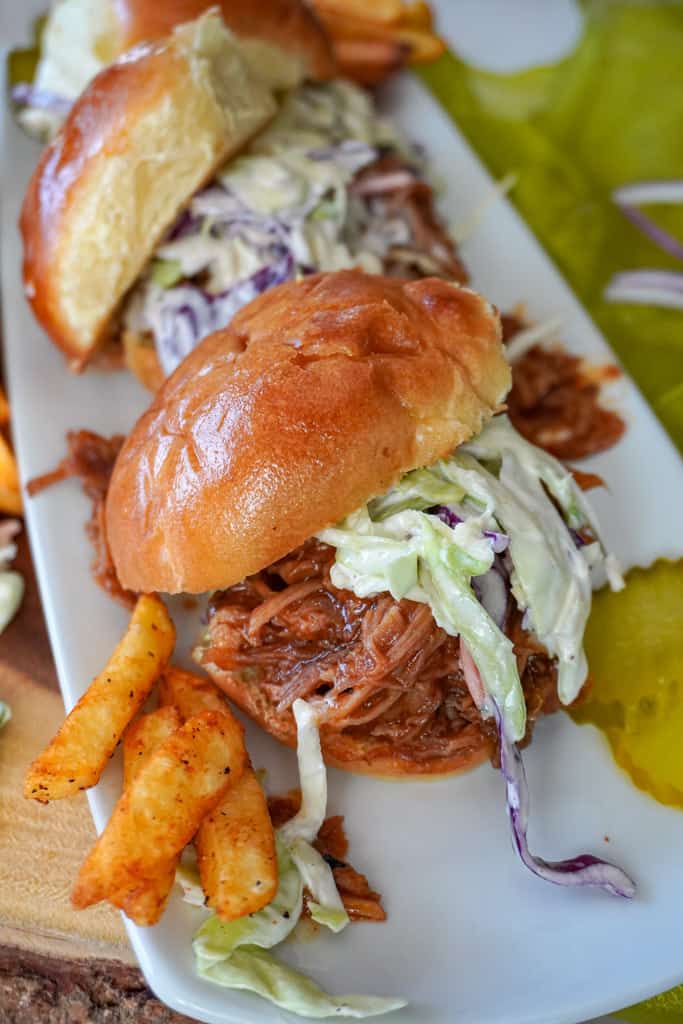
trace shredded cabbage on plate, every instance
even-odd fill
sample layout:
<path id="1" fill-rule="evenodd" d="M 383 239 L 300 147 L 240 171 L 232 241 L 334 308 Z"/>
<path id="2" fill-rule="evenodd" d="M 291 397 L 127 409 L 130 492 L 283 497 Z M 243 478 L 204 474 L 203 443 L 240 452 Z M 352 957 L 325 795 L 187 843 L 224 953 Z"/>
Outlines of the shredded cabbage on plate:
<path id="1" fill-rule="evenodd" d="M 501 765 L 514 847 L 524 866 L 543 879 L 565 885 L 595 885 L 614 895 L 632 897 L 636 887 L 622 870 L 588 853 L 554 864 L 532 854 L 527 845 L 528 791 L 518 743 L 526 733 L 526 705 L 512 643 L 503 631 L 509 590 L 524 618 L 524 623 L 557 661 L 559 698 L 567 705 L 576 698 L 587 677 L 587 663 L 583 648 L 583 635 L 591 604 L 593 577 L 606 576 L 614 590 L 624 586 L 617 566 L 600 540 L 599 525 L 573 477 L 556 459 L 527 442 L 516 432 L 505 415 L 494 417 L 474 439 L 431 467 L 408 473 L 394 488 L 346 518 L 340 525 L 319 532 L 319 539 L 337 549 L 330 575 L 333 585 L 364 597 L 388 591 L 396 600 L 407 599 L 429 605 L 436 622 L 447 634 L 460 638 L 460 658 L 465 680 L 483 717 L 494 717 L 499 737 Z M 578 531 L 589 531 L 594 540 L 586 544 Z"/>
<path id="2" fill-rule="evenodd" d="M 231 922 L 221 921 L 215 913 L 207 917 L 196 932 L 193 943 L 196 965 L 201 976 L 224 987 L 249 991 L 259 995 L 285 1010 L 310 1018 L 337 1016 L 360 1018 L 383 1014 L 406 1005 L 405 1000 L 359 995 L 331 996 L 305 975 L 275 958 L 269 951 L 284 941 L 293 931 L 302 915 L 304 887 L 311 896 L 308 906 L 313 920 L 335 932 L 342 930 L 349 922 L 330 867 L 311 844 L 324 820 L 327 800 L 327 782 L 315 712 L 304 700 L 296 700 L 293 706 L 297 727 L 297 750 L 302 798 L 299 812 L 276 832 L 278 887 L 274 899 L 264 909 Z M 204 899 L 196 866 L 185 861 L 176 875 L 186 901 L 201 907 Z"/>

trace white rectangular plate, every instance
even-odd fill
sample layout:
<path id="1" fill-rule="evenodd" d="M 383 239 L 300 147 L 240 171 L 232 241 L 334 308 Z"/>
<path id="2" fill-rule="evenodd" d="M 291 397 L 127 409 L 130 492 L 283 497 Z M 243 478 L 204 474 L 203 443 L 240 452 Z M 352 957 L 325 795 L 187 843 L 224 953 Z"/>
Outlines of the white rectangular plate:
<path id="1" fill-rule="evenodd" d="M 560 714 L 540 724 L 526 759 L 533 802 L 532 843 L 551 860 L 586 851 L 606 853 L 639 880 L 639 895 L 631 904 L 595 892 L 558 889 L 524 873 L 510 849 L 501 778 L 488 766 L 452 780 L 398 784 L 330 771 L 330 812 L 346 814 L 353 861 L 382 892 L 389 915 L 386 925 L 355 925 L 342 934 L 286 945 L 283 955 L 330 990 L 406 996 L 411 1005 L 391 1018 L 397 1024 L 569 1024 L 640 999 L 683 980 L 680 946 L 680 908 L 683 903 L 683 816 L 640 794 L 615 766 L 600 735 Z M 3 294 L 7 366 L 17 448 L 24 481 L 54 466 L 63 454 L 66 430 L 87 427 L 106 434 L 129 429 L 147 398 L 128 375 L 91 372 L 75 378 L 35 323 L 23 299 L 20 276 L 21 250 L 16 224 L 23 192 L 38 151 L 7 118 L 2 149 L 4 160 Z M 123 631 L 126 615 L 92 583 L 88 568 L 90 554 L 82 529 L 89 507 L 76 482 L 67 482 L 27 502 L 27 523 L 65 703 L 71 707 L 105 660 Z M 682 555 L 683 471 L 676 452 L 633 385 L 624 377 L 612 387 L 611 398 L 629 423 L 625 440 L 586 466 L 607 478 L 611 490 L 594 496 L 609 541 L 627 566 Z M 505 310 L 524 299 L 533 318 L 562 314 L 568 348 L 597 362 L 614 359 L 599 334 L 511 206 L 501 201 L 465 249 L 475 285 Z M 295 1020 L 253 996 L 225 991 L 199 979 L 193 969 L 190 939 L 198 913 L 175 896 L 160 926 L 147 930 L 129 926 L 129 935 L 149 984 L 166 1003 L 190 1016 L 215 1024 Z M 449 184 L 442 208 L 451 223 L 461 222 L 490 186 L 486 173 L 441 110 L 413 79 L 405 75 L 385 102 L 407 134 L 427 145 L 436 173 Z M 255 765 L 267 767 L 270 790 L 285 791 L 294 781 L 294 757 L 251 727 L 247 737 Z M 90 797 L 96 825 L 102 829 L 119 791 L 118 767 L 114 765 Z"/>

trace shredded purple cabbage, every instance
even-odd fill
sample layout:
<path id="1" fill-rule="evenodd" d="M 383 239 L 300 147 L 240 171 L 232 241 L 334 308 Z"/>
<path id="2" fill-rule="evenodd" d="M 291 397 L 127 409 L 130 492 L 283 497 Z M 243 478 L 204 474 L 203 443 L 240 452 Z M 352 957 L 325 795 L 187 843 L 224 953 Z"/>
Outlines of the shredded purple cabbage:
<path id="1" fill-rule="evenodd" d="M 600 888 L 613 895 L 629 899 L 635 895 L 636 885 L 623 870 L 591 854 L 582 854 L 567 860 L 556 862 L 549 862 L 532 854 L 528 848 L 527 835 L 529 808 L 529 792 L 522 757 L 517 745 L 507 737 L 499 709 L 494 701 L 494 713 L 500 741 L 501 771 L 505 779 L 508 814 L 510 822 L 513 845 L 523 864 L 533 873 L 547 881 L 564 886 L 591 886 Z"/>
<path id="2" fill-rule="evenodd" d="M 452 528 L 465 521 L 464 519 L 447 506 L 435 506 L 434 508 L 428 509 L 429 513 L 437 515 L 447 525 Z M 484 535 L 491 541 L 494 553 L 499 554 L 503 552 L 507 549 L 509 542 L 509 538 L 507 534 L 496 531 L 483 531 Z"/>
<path id="3" fill-rule="evenodd" d="M 197 286 L 189 284 L 180 285 L 164 290 L 159 311 L 159 321 L 154 332 L 158 356 L 165 374 L 169 376 L 205 336 L 227 325 L 239 310 L 268 289 L 288 280 L 293 276 L 296 267 L 290 251 L 283 250 L 276 262 L 261 268 L 249 277 L 239 282 L 223 293 L 212 294 Z"/>
<path id="4" fill-rule="evenodd" d="M 189 235 L 197 233 L 202 223 L 203 218 L 192 213 L 190 209 L 185 209 L 179 216 L 167 234 L 166 241 L 174 241 Z"/>
<path id="5" fill-rule="evenodd" d="M 47 90 L 41 89 L 29 83 L 19 83 L 12 88 L 11 97 L 16 104 L 45 110 L 59 114 L 66 115 L 72 106 L 72 100 Z"/>

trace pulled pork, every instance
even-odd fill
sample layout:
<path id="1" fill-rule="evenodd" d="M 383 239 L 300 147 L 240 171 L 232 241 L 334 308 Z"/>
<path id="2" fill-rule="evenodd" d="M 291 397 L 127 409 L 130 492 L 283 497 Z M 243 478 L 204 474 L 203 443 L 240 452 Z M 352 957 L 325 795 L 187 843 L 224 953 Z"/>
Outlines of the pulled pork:
<path id="1" fill-rule="evenodd" d="M 363 740 L 377 756 L 398 756 L 415 765 L 487 748 L 494 760 L 497 756 L 497 738 L 493 722 L 482 719 L 467 688 L 460 665 L 459 642 L 437 626 L 428 606 L 382 594 L 364 600 L 334 587 L 329 577 L 335 550 L 313 539 L 276 564 L 212 598 L 207 643 L 199 653 L 202 661 L 234 674 L 243 684 L 256 684 L 274 710 L 274 718 L 293 729 L 289 708 L 300 697 L 317 707 L 324 730 L 340 731 Z M 513 639 L 528 710 L 528 740 L 536 716 L 557 708 L 555 663 L 522 628 L 517 609 L 510 607 L 506 631 Z"/>
<path id="2" fill-rule="evenodd" d="M 332 869 L 333 875 L 343 903 L 351 921 L 385 921 L 386 913 L 381 902 L 381 895 L 370 887 L 367 877 L 360 873 L 347 862 L 348 848 L 348 840 L 345 832 L 343 816 L 336 815 L 325 819 L 313 844 Z M 300 793 L 295 791 L 285 796 L 268 797 L 268 808 L 274 828 L 278 828 L 296 814 L 300 805 Z"/>
<path id="3" fill-rule="evenodd" d="M 348 191 L 364 200 L 371 220 L 380 224 L 395 237 L 385 256 L 383 270 L 386 275 L 404 278 L 420 278 L 426 276 L 438 276 L 465 284 L 468 280 L 468 273 L 458 255 L 454 241 L 438 218 L 435 208 L 432 188 L 417 176 L 411 165 L 395 154 L 385 154 L 358 172 Z"/>
<path id="4" fill-rule="evenodd" d="M 537 345 L 530 349 L 513 364 L 513 386 L 507 398 L 508 413 L 514 426 L 529 441 L 560 459 L 577 459 L 608 449 L 620 439 L 625 430 L 625 424 L 619 415 L 600 404 L 600 381 L 619 375 L 618 367 L 610 366 L 587 369 L 579 358 L 557 348 L 550 349 Z M 504 342 L 509 340 L 526 325 L 516 315 L 503 315 L 502 320 Z"/>
<path id="5" fill-rule="evenodd" d="M 95 580 L 108 594 L 128 607 L 134 603 L 136 595 L 122 587 L 118 579 L 106 538 L 105 517 L 105 499 L 113 467 L 124 440 L 123 434 L 106 438 L 87 430 L 67 432 L 67 453 L 55 470 L 34 479 L 28 484 L 27 491 L 31 496 L 54 484 L 71 477 L 79 478 L 85 493 L 92 501 L 91 517 L 86 524 L 86 532 L 93 548 L 94 555 L 91 568 Z"/>

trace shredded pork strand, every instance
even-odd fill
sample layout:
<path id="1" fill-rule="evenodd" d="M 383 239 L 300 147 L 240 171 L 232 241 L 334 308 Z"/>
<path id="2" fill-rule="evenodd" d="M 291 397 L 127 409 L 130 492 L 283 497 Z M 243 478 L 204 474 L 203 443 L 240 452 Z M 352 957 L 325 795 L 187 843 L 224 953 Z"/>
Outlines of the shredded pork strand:
<path id="1" fill-rule="evenodd" d="M 347 862 L 348 848 L 348 840 L 345 832 L 343 815 L 329 816 L 323 823 L 313 844 L 330 866 L 343 903 L 351 921 L 385 921 L 386 913 L 382 905 L 380 893 L 370 887 L 367 877 L 359 872 Z M 300 793 L 296 790 L 286 795 L 269 797 L 268 805 L 274 828 L 279 828 L 298 811 L 300 804 Z"/>
<path id="2" fill-rule="evenodd" d="M 86 495 L 92 500 L 91 516 L 86 524 L 86 532 L 93 548 L 93 559 L 91 569 L 96 582 L 111 596 L 128 607 L 134 603 L 136 595 L 124 589 L 119 582 L 106 539 L 105 512 L 105 499 L 113 467 L 124 440 L 122 434 L 106 438 L 87 430 L 67 432 L 67 454 L 55 469 L 29 482 L 26 490 L 32 496 L 61 481 L 73 477 L 78 478 Z"/>
<path id="3" fill-rule="evenodd" d="M 463 749 L 488 747 L 492 758 L 497 756 L 495 729 L 474 706 L 461 669 L 458 641 L 437 626 L 428 606 L 405 600 L 397 602 L 388 593 L 365 599 L 334 588 L 329 575 L 335 550 L 313 539 L 278 563 L 213 598 L 206 646 L 199 652 L 202 661 L 234 674 L 242 685 L 255 685 L 269 700 L 275 722 L 290 721 L 292 702 L 301 697 L 316 707 L 324 730 L 344 731 L 414 762 L 452 756 Z M 506 632 L 513 638 L 527 703 L 530 734 L 535 717 L 557 707 L 555 665 L 545 652 L 522 628 L 519 612 L 510 607 Z"/>
<path id="4" fill-rule="evenodd" d="M 577 459 L 608 449 L 620 439 L 625 430 L 625 423 L 619 415 L 600 404 L 600 383 L 620 374 L 616 366 L 586 368 L 580 359 L 559 348 L 547 348 L 537 344 L 513 363 L 513 386 L 507 398 L 508 413 L 514 426 L 529 441 L 563 460 Z M 526 326 L 517 315 L 502 315 L 503 337 L 506 342 Z"/>
<path id="5" fill-rule="evenodd" d="M 435 209 L 433 190 L 425 181 L 420 179 L 411 166 L 395 153 L 386 153 L 361 170 L 350 185 L 350 193 L 361 197 L 365 201 L 370 219 L 383 222 L 398 221 L 404 225 L 407 241 L 405 245 L 394 244 L 388 249 L 384 259 L 384 273 L 391 276 L 406 277 L 440 276 L 463 284 L 468 282 L 468 274 L 458 254 L 455 243 L 439 219 Z"/>

